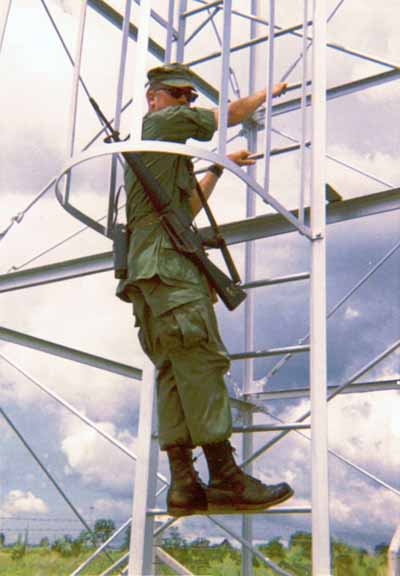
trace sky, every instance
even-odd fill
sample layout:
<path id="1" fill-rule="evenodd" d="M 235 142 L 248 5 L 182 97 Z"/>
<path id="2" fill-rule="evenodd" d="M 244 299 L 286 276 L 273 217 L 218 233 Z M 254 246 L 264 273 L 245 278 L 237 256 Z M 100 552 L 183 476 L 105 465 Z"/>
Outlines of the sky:
<path id="1" fill-rule="evenodd" d="M 66 163 L 72 70 L 39 0 L 13 0 L 0 60 L 0 77 L 7 88 L 0 91 L 1 126 L 0 231 L 42 191 Z M 134 466 L 127 457 L 43 393 L 11 365 L 0 359 L 0 396 L 2 408 L 88 521 L 105 516 L 122 523 L 130 516 Z M 130 307 L 114 298 L 115 281 L 111 272 L 2 294 L 0 325 L 141 368 L 143 362 Z M 327 180 L 346 199 L 380 192 L 400 186 L 398 154 L 400 85 L 397 81 L 328 102 L 327 141 L 328 145 Z M 134 452 L 136 448 L 140 382 L 0 341 L 0 352 L 36 380 L 50 388 Z M 328 321 L 328 384 L 341 384 L 399 338 L 399 256 L 397 252 Z M 329 443 L 331 450 L 357 464 L 399 491 L 400 390 L 337 397 L 329 406 Z M 0 529 L 11 542 L 19 530 L 28 530 L 33 542 L 43 535 L 80 532 L 81 526 L 5 421 L 0 419 L 1 440 L 0 485 Z M 51 188 L 0 241 L 0 274 L 111 250 L 110 241 L 92 230 L 85 230 L 52 251 L 46 250 L 84 227 L 60 207 Z M 332 454 L 329 458 L 331 527 L 333 536 L 366 547 L 389 541 L 400 522 L 400 499 L 393 491 L 369 480 Z M 330 225 L 327 230 L 327 296 L 329 309 L 397 243 L 400 226 L 398 212 Z M 398 0 L 386 0 L 385 7 L 359 0 L 346 0 L 329 24 L 329 41 L 399 66 L 400 43 L 397 27 L 400 10 Z M 256 295 L 255 348 L 268 348 L 295 344 L 308 330 L 308 285 L 303 282 L 259 289 Z M 113 115 L 121 33 L 89 9 L 81 75 L 106 114 Z M 310 498 L 310 441 L 293 433 L 257 461 L 256 475 L 269 483 L 287 479 L 296 489 L 293 505 L 308 505 Z M 295 233 L 256 242 L 256 279 L 302 272 L 309 269 L 309 242 Z M 74 171 L 71 200 L 96 219 L 106 214 L 109 163 L 100 159 Z M 298 154 L 276 156 L 271 163 L 271 191 L 288 209 L 297 206 L 300 183 Z M 307 358 L 300 355 L 290 361 L 267 385 L 264 377 L 275 362 L 264 358 L 255 362 L 253 391 L 308 385 Z M 245 189 L 232 175 L 224 174 L 210 203 L 220 223 L 245 218 Z M 330 49 L 328 53 L 328 87 L 334 86 L 389 69 Z M 72 53 L 77 32 L 79 4 L 72 0 L 48 0 L 48 5 Z M 255 539 L 262 540 L 311 527 L 309 517 L 256 518 Z M 230 352 L 243 351 L 244 307 L 230 314 L 219 303 L 217 309 L 222 334 Z M 288 37 L 277 41 L 274 79 L 278 82 L 301 51 L 301 39 Z M 98 129 L 97 119 L 80 93 L 76 149 L 80 150 Z M 307 400 L 266 403 L 270 416 L 290 421 L 308 409 Z M 219 48 L 212 29 L 205 28 L 187 48 L 186 62 Z M 203 518 L 180 520 L 178 526 L 189 539 L 206 533 L 220 539 L 226 536 Z M 363 377 L 363 381 L 399 378 L 399 353 L 394 353 Z M 301 22 L 301 1 L 282 0 L 277 8 L 276 23 L 284 27 Z M 298 139 L 300 135 L 300 115 L 292 113 L 274 118 L 273 128 Z M 247 93 L 248 67 L 246 54 L 236 52 L 231 61 L 243 96 Z M 132 41 L 129 49 L 125 95 L 128 99 L 135 82 L 135 47 Z M 218 87 L 220 61 L 196 66 L 196 71 Z M 257 49 L 257 89 L 266 83 L 266 44 Z M 233 393 L 243 386 L 243 365 L 235 362 L 227 382 Z M 247 40 L 248 25 L 237 18 L 232 29 L 233 44 Z M 162 44 L 165 40 L 162 29 L 153 23 L 150 33 Z M 134 112 L 128 111 L 122 121 L 122 133 L 128 132 Z M 243 249 L 237 246 L 232 251 L 239 266 L 243 270 Z M 339 164 L 344 161 L 373 176 L 374 180 Z M 273 147 L 287 145 L 288 140 L 274 133 Z M 272 211 L 261 200 L 257 200 L 257 215 Z M 300 80 L 300 66 L 288 78 L 290 84 Z M 152 6 L 165 16 L 166 3 L 157 1 Z M 259 132 L 258 150 L 265 149 L 264 134 Z M 257 167 L 257 180 L 263 183 L 263 164 Z M 246 146 L 239 137 L 229 149 Z M 161 457 L 160 470 L 167 475 L 165 456 Z M 124 2 L 109 2 L 121 12 Z M 265 437 L 255 437 L 254 446 L 263 444 Z M 152 57 L 147 58 L 149 68 L 158 62 Z M 269 421 L 259 413 L 255 422 Z M 200 105 L 211 105 L 202 95 Z M 229 520 L 237 530 L 239 520 Z M 135 5 L 132 20 L 138 21 Z M 337 4 L 329 1 L 329 12 Z"/>

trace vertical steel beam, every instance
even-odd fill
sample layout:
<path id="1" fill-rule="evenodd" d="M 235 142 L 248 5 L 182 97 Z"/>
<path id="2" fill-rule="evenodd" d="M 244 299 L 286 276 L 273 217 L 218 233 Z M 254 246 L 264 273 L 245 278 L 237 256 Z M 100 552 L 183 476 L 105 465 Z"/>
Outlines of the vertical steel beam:
<path id="1" fill-rule="evenodd" d="M 254 350 L 254 301 L 255 295 L 254 291 L 250 290 L 245 301 L 245 324 L 244 351 Z M 255 242 L 247 242 L 245 246 L 245 283 L 253 281 L 255 276 Z M 254 359 L 248 359 L 244 361 L 243 386 L 243 393 L 247 394 L 251 391 L 254 378 Z M 248 94 L 254 93 L 256 84 L 256 46 L 251 46 L 249 53 L 249 79 Z M 242 576 L 253 576 L 253 553 L 242 543 Z M 246 542 L 253 542 L 253 523 L 251 515 L 243 515 L 242 520 L 241 535 Z M 246 205 L 246 218 L 255 217 L 256 211 L 256 197 L 251 188 L 247 186 Z M 242 458 L 244 462 L 253 453 L 253 436 L 249 434 L 242 434 Z M 257 130 L 254 126 L 249 132 L 247 138 L 248 151 L 256 152 L 257 146 Z M 253 422 L 253 414 L 245 411 L 243 421 L 244 426 L 251 426 Z M 252 40 L 257 34 L 257 23 L 252 19 L 250 26 L 250 36 Z M 251 0 L 251 14 L 257 17 L 259 0 Z M 251 177 L 256 178 L 256 165 L 247 167 Z M 252 474 L 252 465 L 250 462 L 245 468 L 246 472 Z"/>
<path id="2" fill-rule="evenodd" d="M 178 34 L 176 54 L 176 61 L 183 63 L 184 61 L 185 38 L 186 28 L 186 18 L 184 15 L 187 9 L 187 0 L 180 0 L 179 5 L 178 30 Z"/>
<path id="3" fill-rule="evenodd" d="M 167 34 L 166 43 L 165 56 L 164 60 L 166 63 L 171 62 L 172 56 L 172 46 L 174 39 L 174 26 L 173 28 L 174 23 L 175 5 L 175 0 L 169 0 L 168 16 L 167 29 Z"/>
<path id="4" fill-rule="evenodd" d="M 114 122 L 114 129 L 119 132 L 122 105 L 124 82 L 125 76 L 129 34 L 132 0 L 126 0 L 122 34 L 120 61 L 118 83 L 117 87 L 116 104 Z M 108 213 L 107 226 L 107 235 L 111 236 L 113 230 L 115 209 L 115 192 L 117 177 L 117 155 L 113 155 L 111 165 L 110 188 Z"/>
<path id="5" fill-rule="evenodd" d="M 70 109 L 70 121 L 69 125 L 67 151 L 68 155 L 72 157 L 74 153 L 76 130 L 76 123 L 78 107 L 79 86 L 82 55 L 86 20 L 87 6 L 87 0 L 82 0 L 80 12 L 80 16 L 78 33 L 76 46 L 75 63 L 73 77 L 73 85 Z M 67 201 L 69 194 L 71 179 L 71 175 L 69 171 L 65 184 L 65 191 L 64 200 Z"/>
<path id="6" fill-rule="evenodd" d="M 230 52 L 231 30 L 232 4 L 232 0 L 224 0 L 223 17 L 223 30 L 222 53 L 222 65 L 220 91 L 219 112 L 218 150 L 218 154 L 225 155 L 226 153 L 226 146 L 228 123 L 228 109 L 230 66 Z"/>
<path id="7" fill-rule="evenodd" d="M 301 108 L 301 120 L 302 124 L 301 139 L 300 191 L 299 208 L 299 222 L 304 225 L 305 185 L 306 187 L 306 162 L 308 149 L 307 144 L 307 121 L 308 117 L 307 100 L 307 89 L 308 67 L 308 6 L 309 0 L 304 0 L 304 11 L 303 15 L 304 21 L 302 51 L 302 85 Z"/>
<path id="8" fill-rule="evenodd" d="M 272 135 L 272 94 L 274 82 L 274 40 L 275 18 L 275 0 L 269 0 L 269 31 L 270 31 L 267 45 L 268 59 L 267 90 L 266 115 L 265 122 L 265 139 L 266 143 L 265 158 L 264 190 L 266 197 L 269 193 L 270 173 L 270 162 Z"/>
<path id="9" fill-rule="evenodd" d="M 2 5 L 1 7 L 0 5 L 0 55 L 2 48 L 4 39 L 10 11 L 12 0 L 3 0 Z"/>
<path id="10" fill-rule="evenodd" d="M 151 12 L 151 0 L 141 0 L 139 12 L 138 39 L 136 50 L 136 58 L 135 75 L 133 99 L 132 122 L 131 140 L 136 141 L 141 141 L 142 137 L 142 119 L 144 115 L 145 108 L 144 95 L 144 89 L 146 81 L 147 61 Z"/>
<path id="11" fill-rule="evenodd" d="M 389 547 L 388 554 L 388 576 L 400 576 L 400 525 L 396 531 L 393 537 Z"/>
<path id="12" fill-rule="evenodd" d="M 312 90 L 312 168 L 311 201 L 310 205 L 312 238 L 311 253 L 311 264 L 310 341 L 311 346 L 310 359 L 311 413 L 312 439 L 312 534 L 313 576 L 327 576 L 331 574 L 330 569 L 329 503 L 328 496 L 328 446 L 327 423 L 327 358 L 326 335 L 326 249 L 325 226 L 325 199 L 326 97 L 326 35 L 327 31 L 326 16 L 326 0 L 313 0 L 313 66 L 312 75 L 313 79 Z"/>
<path id="13" fill-rule="evenodd" d="M 155 369 L 146 357 L 143 369 L 143 385 L 141 389 L 141 394 L 138 439 L 139 443 L 137 457 L 133 502 L 131 539 L 130 544 L 130 554 L 128 572 L 128 576 L 147 576 L 152 574 L 154 517 L 147 514 L 147 510 L 155 506 L 155 496 L 157 479 L 158 447 L 154 435 L 156 431 L 156 394 Z"/>

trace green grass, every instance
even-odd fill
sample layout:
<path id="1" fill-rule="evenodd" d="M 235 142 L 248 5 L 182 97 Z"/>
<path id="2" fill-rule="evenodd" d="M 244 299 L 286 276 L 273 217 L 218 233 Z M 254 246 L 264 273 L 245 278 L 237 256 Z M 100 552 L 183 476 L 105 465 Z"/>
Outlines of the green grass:
<path id="1" fill-rule="evenodd" d="M 58 553 L 45 548 L 27 548 L 25 555 L 21 558 L 17 559 L 12 559 L 12 548 L 4 548 L 0 550 L 0 572 L 1 576 L 68 576 L 90 555 L 90 551 L 71 557 L 63 557 Z M 82 574 L 96 576 L 103 571 L 110 565 L 110 561 L 103 554 L 93 562 Z M 115 562 L 125 552 L 117 551 L 113 551 L 109 553 Z"/>

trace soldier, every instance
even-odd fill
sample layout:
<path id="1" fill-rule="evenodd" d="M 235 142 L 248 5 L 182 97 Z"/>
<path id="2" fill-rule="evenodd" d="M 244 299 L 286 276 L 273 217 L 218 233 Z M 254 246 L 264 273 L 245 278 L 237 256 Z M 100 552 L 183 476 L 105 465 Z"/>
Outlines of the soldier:
<path id="1" fill-rule="evenodd" d="M 263 509 L 286 500 L 294 493 L 287 483 L 268 486 L 246 474 L 235 463 L 230 442 L 232 419 L 224 376 L 229 366 L 228 355 L 220 336 L 213 307 L 214 296 L 202 272 L 186 257 L 175 249 L 140 184 L 130 168 L 125 168 L 125 184 L 127 195 L 127 222 L 131 233 L 128 261 L 128 278 L 120 282 L 117 292 L 122 299 L 132 302 L 141 345 L 156 367 L 160 449 L 167 451 L 171 473 L 171 484 L 167 497 L 168 513 L 175 516 L 209 512 L 214 513 Z M 190 138 L 202 141 L 209 141 L 218 127 L 218 110 L 190 107 L 197 97 L 192 71 L 183 65 L 172 63 L 148 71 L 149 86 L 147 96 L 149 110 L 143 121 L 143 139 L 184 143 Z M 181 155 L 147 152 L 140 154 L 146 165 L 170 196 L 172 205 L 193 218 L 202 207 L 198 194 L 191 160 Z M 234 101 L 228 105 L 228 124 L 232 126 L 240 123 L 250 116 L 266 99 L 266 90 Z M 202 483 L 193 467 L 192 448 L 202 446 L 208 464 L 210 479 L 208 487 Z M 222 166 L 212 165 L 199 183 L 204 196 L 208 198 L 222 172 Z M 240 150 L 228 156 L 239 166 L 253 163 L 247 150 Z M 287 84 L 275 85 L 273 95 L 278 96 L 285 91 Z"/>

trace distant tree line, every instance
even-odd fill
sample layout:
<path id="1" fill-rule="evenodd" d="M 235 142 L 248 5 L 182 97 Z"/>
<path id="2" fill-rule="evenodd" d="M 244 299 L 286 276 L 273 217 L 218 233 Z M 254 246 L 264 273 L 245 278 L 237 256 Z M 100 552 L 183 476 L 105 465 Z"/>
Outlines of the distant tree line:
<path id="1" fill-rule="evenodd" d="M 234 547 L 227 538 L 217 543 L 213 543 L 205 537 L 198 537 L 190 541 L 181 536 L 178 527 L 172 527 L 160 542 L 161 546 L 172 556 L 187 567 L 195 574 L 229 574 L 233 576 L 240 576 L 241 570 L 240 550 Z M 386 570 L 388 545 L 384 543 L 375 546 L 373 555 L 363 548 L 355 547 L 335 539 L 332 543 L 332 553 L 334 568 L 333 576 L 385 576 Z M 299 576 L 311 576 L 312 537 L 310 533 L 298 530 L 291 537 L 286 546 L 278 537 L 256 547 L 262 554 L 283 568 Z M 115 525 L 112 519 L 101 518 L 95 521 L 93 531 L 83 530 L 76 539 L 66 535 L 51 542 L 48 537 L 42 537 L 38 547 L 57 553 L 62 558 L 81 556 L 108 540 L 115 530 Z M 16 560 L 23 558 L 29 548 L 20 536 L 17 542 L 11 546 L 11 559 Z M 260 559 L 254 558 L 255 576 L 268 576 L 274 574 Z M 127 529 L 119 546 L 120 549 L 129 549 L 130 529 Z M 4 533 L 0 532 L 0 547 L 5 547 L 6 541 Z M 167 568 L 160 566 L 160 574 L 170 574 Z"/>

